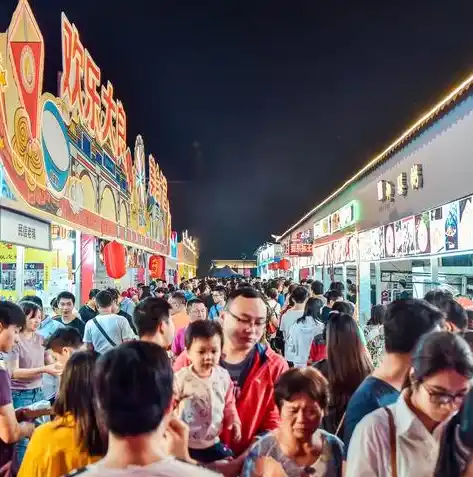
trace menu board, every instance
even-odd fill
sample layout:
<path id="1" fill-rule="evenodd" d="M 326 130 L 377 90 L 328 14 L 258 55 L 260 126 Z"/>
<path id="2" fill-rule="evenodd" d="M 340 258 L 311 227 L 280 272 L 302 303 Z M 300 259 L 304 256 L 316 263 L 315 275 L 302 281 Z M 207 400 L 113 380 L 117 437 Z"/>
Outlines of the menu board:
<path id="1" fill-rule="evenodd" d="M 415 253 L 430 253 L 430 212 L 425 212 L 420 214 L 415 217 Z"/>
<path id="2" fill-rule="evenodd" d="M 473 249 L 473 197 L 472 196 L 459 200 L 459 214 L 458 237 L 458 248 L 461 250 L 466 250 Z"/>
<path id="3" fill-rule="evenodd" d="M 443 207 L 439 207 L 430 211 L 430 235 L 431 253 L 437 254 L 445 251 L 445 223 L 444 212 Z"/>

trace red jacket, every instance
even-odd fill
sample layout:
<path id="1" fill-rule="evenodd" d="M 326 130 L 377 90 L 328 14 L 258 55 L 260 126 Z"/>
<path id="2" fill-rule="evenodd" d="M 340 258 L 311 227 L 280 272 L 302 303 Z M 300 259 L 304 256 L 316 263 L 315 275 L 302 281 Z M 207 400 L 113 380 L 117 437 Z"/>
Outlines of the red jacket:
<path id="1" fill-rule="evenodd" d="M 283 372 L 288 369 L 288 365 L 284 358 L 277 354 L 268 347 L 258 344 L 253 365 L 236 400 L 236 405 L 242 425 L 242 439 L 238 442 L 234 442 L 231 431 L 224 428 L 220 436 L 222 441 L 231 448 L 236 455 L 243 453 L 250 445 L 257 434 L 266 431 L 276 429 L 279 423 L 279 413 L 274 400 L 274 385 Z M 183 367 L 190 365 L 189 359 L 185 350 L 176 360 L 174 364 L 174 371 L 176 372 Z"/>

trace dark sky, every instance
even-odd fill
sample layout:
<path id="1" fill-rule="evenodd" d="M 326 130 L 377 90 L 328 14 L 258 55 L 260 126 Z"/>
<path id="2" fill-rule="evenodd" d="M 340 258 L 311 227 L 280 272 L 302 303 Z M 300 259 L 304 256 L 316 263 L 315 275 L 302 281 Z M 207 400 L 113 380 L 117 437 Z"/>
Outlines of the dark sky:
<path id="1" fill-rule="evenodd" d="M 147 152 L 153 152 L 170 181 L 187 181 L 170 185 L 174 229 L 187 228 L 201 239 L 202 259 L 248 257 L 271 233 L 281 233 L 403 131 L 405 127 L 473 70 L 473 5 L 472 1 L 402 0 L 397 2 L 289 0 L 138 0 L 122 2 L 115 0 L 33 0 L 32 5 L 46 41 L 46 84 L 51 91 L 55 86 L 56 72 L 61 69 L 60 36 L 60 13 L 62 9 L 80 30 L 82 41 L 102 70 L 102 78 L 112 80 L 117 96 L 124 102 L 128 118 L 128 143 L 133 146 L 136 133 L 143 133 Z M 17 1 L 0 0 L 0 27 L 5 30 Z M 195 142 L 200 143 L 202 158 L 196 162 Z"/>

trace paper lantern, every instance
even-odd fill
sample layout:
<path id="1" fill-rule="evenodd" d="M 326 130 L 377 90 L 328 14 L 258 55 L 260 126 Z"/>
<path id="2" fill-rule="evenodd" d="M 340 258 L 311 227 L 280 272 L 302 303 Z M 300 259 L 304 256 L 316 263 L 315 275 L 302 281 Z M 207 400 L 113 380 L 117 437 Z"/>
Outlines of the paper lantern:
<path id="1" fill-rule="evenodd" d="M 286 259 L 283 259 L 279 262 L 278 267 L 281 271 L 282 270 L 286 271 L 290 269 L 291 267 L 291 263 L 290 261 Z"/>
<path id="2" fill-rule="evenodd" d="M 149 271 L 151 279 L 164 279 L 165 269 L 165 261 L 164 257 L 157 255 L 152 255 L 149 259 Z"/>
<path id="3" fill-rule="evenodd" d="M 116 241 L 113 241 L 106 244 L 103 249 L 103 259 L 107 275 L 111 278 L 115 279 L 119 279 L 123 277 L 126 273 L 126 251 L 124 246 Z"/>

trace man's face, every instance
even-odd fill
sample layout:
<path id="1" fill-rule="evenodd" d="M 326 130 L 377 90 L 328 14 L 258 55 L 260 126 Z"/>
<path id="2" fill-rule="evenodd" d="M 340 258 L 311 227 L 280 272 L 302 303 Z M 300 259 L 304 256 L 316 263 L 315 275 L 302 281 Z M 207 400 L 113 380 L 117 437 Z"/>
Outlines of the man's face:
<path id="1" fill-rule="evenodd" d="M 189 316 L 190 322 L 193 322 L 201 320 L 205 320 L 207 317 L 207 310 L 204 304 L 202 303 L 194 303 L 191 307 L 189 311 Z"/>
<path id="2" fill-rule="evenodd" d="M 74 303 L 71 299 L 61 298 L 58 303 L 58 307 L 60 312 L 63 317 L 67 317 L 71 316 L 74 307 Z"/>
<path id="3" fill-rule="evenodd" d="M 5 327 L 0 324 L 0 352 L 9 353 L 12 349 L 15 343 L 18 341 L 19 337 L 20 327 L 14 325 L 10 325 Z"/>
<path id="4" fill-rule="evenodd" d="M 213 299 L 215 303 L 222 303 L 224 300 L 224 295 L 222 292 L 218 291 L 214 291 L 212 294 Z"/>
<path id="5" fill-rule="evenodd" d="M 237 350 L 250 349 L 261 340 L 265 328 L 267 316 L 265 303 L 259 298 L 246 298 L 239 296 L 231 302 L 229 308 L 222 313 L 223 321 L 223 329 L 225 338 L 229 340 Z"/>
<path id="6" fill-rule="evenodd" d="M 179 312 L 180 310 L 181 303 L 177 300 L 174 298 L 172 296 L 169 300 L 169 305 L 170 303 L 171 308 L 170 312 L 171 316 Z"/>

